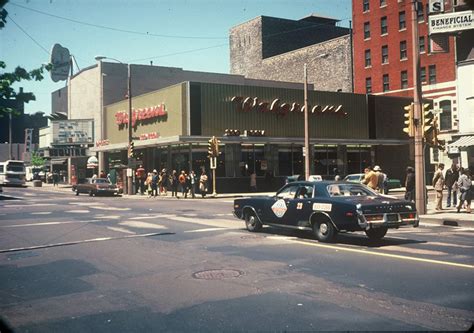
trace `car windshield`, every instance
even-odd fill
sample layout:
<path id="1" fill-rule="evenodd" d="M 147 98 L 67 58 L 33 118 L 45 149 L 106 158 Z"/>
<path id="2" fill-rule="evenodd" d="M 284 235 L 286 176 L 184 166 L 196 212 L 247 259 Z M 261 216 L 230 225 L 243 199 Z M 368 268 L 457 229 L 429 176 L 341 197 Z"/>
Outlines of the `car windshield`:
<path id="1" fill-rule="evenodd" d="M 340 196 L 374 196 L 378 194 L 365 186 L 357 184 L 332 184 L 327 186 L 328 193 L 331 197 Z"/>
<path id="2" fill-rule="evenodd" d="M 95 179 L 95 183 L 102 184 L 108 184 L 109 182 L 107 179 L 103 178 L 97 178 L 99 179 Z"/>
<path id="3" fill-rule="evenodd" d="M 359 181 L 361 180 L 361 176 L 359 175 L 350 175 L 344 178 L 346 179 L 344 180 L 349 181 Z"/>

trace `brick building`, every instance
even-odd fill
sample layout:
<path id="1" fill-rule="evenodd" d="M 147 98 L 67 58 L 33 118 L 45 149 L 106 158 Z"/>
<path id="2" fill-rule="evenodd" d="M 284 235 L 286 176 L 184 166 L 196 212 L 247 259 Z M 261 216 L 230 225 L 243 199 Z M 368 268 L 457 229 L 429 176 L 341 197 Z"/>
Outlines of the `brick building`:
<path id="1" fill-rule="evenodd" d="M 353 28 L 355 93 L 381 94 L 390 96 L 413 97 L 412 32 L 412 1 L 404 0 L 353 0 Z M 420 60 L 420 79 L 422 86 L 422 97 L 432 99 L 434 109 L 441 110 L 439 124 L 441 132 L 441 137 L 449 141 L 452 135 L 456 133 L 458 128 L 457 97 L 455 43 L 453 36 L 440 36 L 433 41 L 428 34 L 428 0 L 423 0 L 417 10 Z M 445 9 L 449 11 L 451 6 L 447 3 Z M 432 157 L 430 162 L 436 162 Z"/>
<path id="2" fill-rule="evenodd" d="M 242 75 L 248 78 L 294 82 L 303 82 L 303 64 L 307 63 L 308 73 L 308 82 L 314 85 L 315 90 L 352 92 L 352 59 L 350 29 L 337 26 L 337 20 L 319 16 L 312 15 L 298 20 L 293 20 L 263 16 L 258 17 L 234 27 L 230 31 L 229 41 L 230 47 L 230 73 Z"/>

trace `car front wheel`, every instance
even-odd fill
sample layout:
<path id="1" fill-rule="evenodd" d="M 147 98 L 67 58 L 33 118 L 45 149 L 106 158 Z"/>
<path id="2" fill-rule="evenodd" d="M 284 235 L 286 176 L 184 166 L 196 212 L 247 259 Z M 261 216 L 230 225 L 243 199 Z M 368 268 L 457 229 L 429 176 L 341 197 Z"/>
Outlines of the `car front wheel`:
<path id="1" fill-rule="evenodd" d="M 326 219 L 328 218 L 318 221 L 313 224 L 313 231 L 318 241 L 323 242 L 331 242 L 335 237 L 337 233 L 337 231 L 329 219 Z"/>
<path id="2" fill-rule="evenodd" d="M 256 232 L 261 230 L 262 229 L 262 225 L 258 218 L 256 216 L 254 212 L 247 212 L 245 215 L 245 222 L 247 230 L 252 232 Z"/>
<path id="3" fill-rule="evenodd" d="M 388 229 L 381 227 L 383 228 L 370 229 L 365 231 L 365 232 L 369 239 L 374 240 L 379 240 L 383 238 L 386 234 Z"/>

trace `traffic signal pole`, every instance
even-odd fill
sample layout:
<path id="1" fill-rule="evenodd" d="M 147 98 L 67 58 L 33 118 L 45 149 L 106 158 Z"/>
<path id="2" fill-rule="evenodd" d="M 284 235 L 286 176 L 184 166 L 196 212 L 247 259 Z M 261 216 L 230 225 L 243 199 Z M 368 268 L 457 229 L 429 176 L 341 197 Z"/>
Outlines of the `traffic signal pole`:
<path id="1" fill-rule="evenodd" d="M 424 125 L 422 121 L 421 92 L 421 86 L 419 80 L 419 70 L 420 66 L 419 47 L 417 8 L 418 5 L 417 0 L 412 0 L 412 41 L 413 79 L 414 101 L 414 117 L 415 131 L 414 135 L 415 165 L 415 203 L 418 214 L 426 214 L 425 179 L 424 164 L 423 135 Z"/>

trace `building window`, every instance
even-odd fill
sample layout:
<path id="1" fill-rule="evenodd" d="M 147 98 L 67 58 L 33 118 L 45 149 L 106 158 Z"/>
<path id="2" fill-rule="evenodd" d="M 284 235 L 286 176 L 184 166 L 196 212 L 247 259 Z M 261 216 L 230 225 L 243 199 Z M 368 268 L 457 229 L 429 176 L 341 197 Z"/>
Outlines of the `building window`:
<path id="1" fill-rule="evenodd" d="M 370 67 L 371 65 L 371 53 L 370 48 L 369 50 L 365 50 L 365 67 Z"/>
<path id="2" fill-rule="evenodd" d="M 372 93 L 372 81 L 370 77 L 366 78 L 366 84 L 365 82 L 366 88 L 366 93 L 368 94 Z"/>
<path id="3" fill-rule="evenodd" d="M 425 38 L 426 37 L 422 36 L 420 37 L 419 38 L 419 52 L 421 53 L 425 53 Z"/>
<path id="4" fill-rule="evenodd" d="M 384 74 L 383 77 L 383 92 L 385 92 L 389 91 L 389 76 L 388 74 Z"/>
<path id="5" fill-rule="evenodd" d="M 436 84 L 436 65 L 430 65 L 429 68 L 429 84 Z"/>
<path id="6" fill-rule="evenodd" d="M 423 4 L 420 2 L 418 2 L 417 9 L 417 21 L 420 22 L 424 21 L 424 11 Z"/>
<path id="7" fill-rule="evenodd" d="M 405 41 L 401 41 L 400 44 L 400 59 L 402 60 L 407 59 L 407 42 Z"/>
<path id="8" fill-rule="evenodd" d="M 386 0 L 380 0 L 380 7 L 386 6 L 387 4 L 386 5 Z"/>
<path id="9" fill-rule="evenodd" d="M 399 30 L 407 29 L 406 28 L 406 18 L 405 11 L 401 11 L 400 13 L 399 11 Z"/>
<path id="10" fill-rule="evenodd" d="M 363 0 L 363 12 L 365 12 L 369 11 L 370 7 L 369 9 L 369 0 Z"/>
<path id="11" fill-rule="evenodd" d="M 386 16 L 385 16 L 381 18 L 381 35 L 387 34 L 388 33 L 387 18 Z"/>
<path id="12" fill-rule="evenodd" d="M 370 38 L 370 24 L 369 22 L 365 22 L 364 25 L 364 39 L 366 39 Z"/>
<path id="13" fill-rule="evenodd" d="M 451 130 L 452 128 L 451 113 L 451 101 L 449 100 L 445 100 L 440 102 L 440 108 L 442 111 L 440 115 L 440 120 L 439 127 L 440 125 L 440 130 Z"/>
<path id="14" fill-rule="evenodd" d="M 402 71 L 401 74 L 401 89 L 407 89 L 408 87 L 408 75 L 407 71 Z"/>
<path id="15" fill-rule="evenodd" d="M 420 80 L 422 83 L 426 83 L 426 67 L 421 67 L 420 70 Z"/>
<path id="16" fill-rule="evenodd" d="M 387 64 L 389 60 L 388 57 L 388 47 L 389 46 L 386 45 L 382 46 L 382 64 Z"/>

